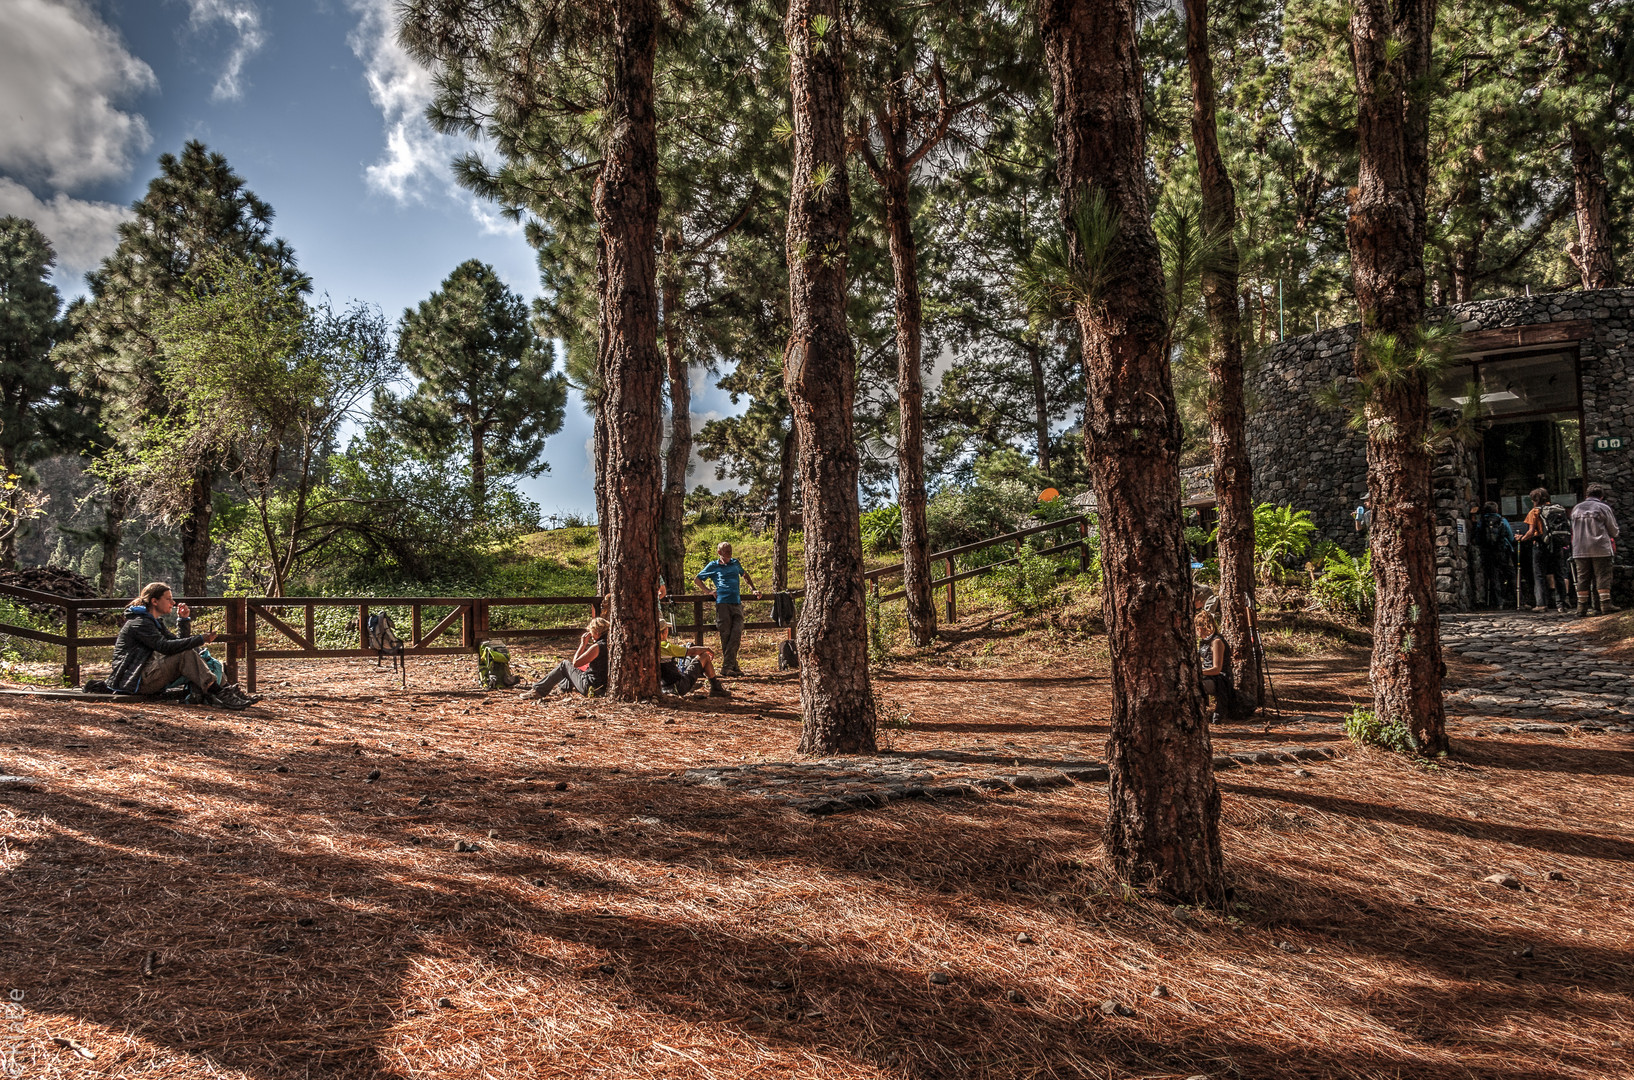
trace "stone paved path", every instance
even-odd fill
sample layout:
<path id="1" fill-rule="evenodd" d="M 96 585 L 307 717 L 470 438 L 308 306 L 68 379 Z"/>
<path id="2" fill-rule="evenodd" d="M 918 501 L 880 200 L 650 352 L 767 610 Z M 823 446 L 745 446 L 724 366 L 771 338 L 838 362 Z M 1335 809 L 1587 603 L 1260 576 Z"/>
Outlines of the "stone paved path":
<path id="1" fill-rule="evenodd" d="M 690 769 L 683 775 L 684 782 L 761 796 L 816 815 L 880 806 L 897 799 L 962 797 L 988 792 L 1041 789 L 1109 780 L 1105 763 L 1081 757 L 1066 748 L 1034 747 L 1022 758 L 991 745 L 957 749 L 883 753 L 872 757 L 770 762 Z M 1337 745 L 1320 745 L 1286 749 L 1247 751 L 1215 756 L 1216 772 L 1245 766 L 1327 760 L 1338 755 Z"/>
<path id="2" fill-rule="evenodd" d="M 1602 657 L 1607 648 L 1588 641 L 1576 619 L 1557 615 L 1506 612 L 1444 614 L 1441 626 L 1445 651 L 1476 662 L 1494 665 L 1497 669 L 1479 683 L 1450 691 L 1446 698 L 1449 715 L 1467 711 L 1464 722 L 1480 722 L 1496 716 L 1521 720 L 1512 730 L 1531 731 L 1572 725 L 1583 731 L 1634 733 L 1634 666 Z"/>

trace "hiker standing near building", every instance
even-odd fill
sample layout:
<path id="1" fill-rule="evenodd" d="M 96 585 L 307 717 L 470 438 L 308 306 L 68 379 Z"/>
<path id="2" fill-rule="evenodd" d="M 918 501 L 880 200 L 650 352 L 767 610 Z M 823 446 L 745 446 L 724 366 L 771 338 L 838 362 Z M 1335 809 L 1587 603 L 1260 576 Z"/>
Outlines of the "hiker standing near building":
<path id="1" fill-rule="evenodd" d="M 1567 612 L 1567 568 L 1563 557 L 1571 538 L 1571 524 L 1566 508 L 1552 502 L 1549 491 L 1541 487 L 1529 492 L 1533 506 L 1525 518 L 1526 531 L 1517 539 L 1532 543 L 1532 564 L 1535 601 L 1534 612 L 1549 611 L 1551 590 L 1554 595 L 1553 606 L 1561 613 Z"/>
<path id="2" fill-rule="evenodd" d="M 1353 527 L 1355 531 L 1362 533 L 1365 537 L 1369 534 L 1373 518 L 1373 513 L 1370 506 L 1370 497 L 1365 494 L 1361 497 L 1359 504 L 1352 512 Z"/>
<path id="3" fill-rule="evenodd" d="M 1516 544 L 1514 532 L 1508 520 L 1500 514 L 1497 502 L 1489 501 L 1482 506 L 1475 520 L 1475 543 L 1481 554 L 1484 590 L 1487 606 L 1494 609 L 1504 608 L 1513 588 L 1512 574 L 1516 556 Z"/>
<path id="4" fill-rule="evenodd" d="M 751 577 L 741 563 L 733 557 L 730 543 L 723 542 L 717 546 L 717 558 L 709 563 L 696 575 L 695 580 L 701 585 L 713 584 L 716 596 L 716 624 L 721 638 L 722 652 L 721 674 L 725 676 L 741 676 L 737 658 L 744 622 L 739 585 L 740 577 L 752 590 L 756 589 Z M 760 595 L 757 589 L 751 598 L 758 600 Z"/>
<path id="5" fill-rule="evenodd" d="M 1615 540 L 1620 532 L 1612 509 L 1605 501 L 1605 488 L 1599 484 L 1591 484 L 1586 488 L 1585 499 L 1573 508 L 1570 515 L 1571 549 L 1577 574 L 1578 600 L 1576 611 L 1577 617 L 1587 617 L 1592 606 L 1596 615 L 1620 610 L 1611 601 Z"/>

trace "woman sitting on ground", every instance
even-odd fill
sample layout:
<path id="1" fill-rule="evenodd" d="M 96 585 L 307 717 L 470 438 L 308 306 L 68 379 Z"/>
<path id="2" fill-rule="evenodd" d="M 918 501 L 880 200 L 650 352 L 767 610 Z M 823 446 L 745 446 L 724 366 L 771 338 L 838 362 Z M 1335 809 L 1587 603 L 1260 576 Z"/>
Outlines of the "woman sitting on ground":
<path id="1" fill-rule="evenodd" d="M 588 696 L 603 689 L 607 684 L 608 668 L 606 635 L 611 625 L 606 618 L 596 617 L 590 621 L 580 639 L 578 648 L 571 661 L 562 661 L 550 673 L 522 695 L 523 699 L 544 699 L 560 684 L 564 693 L 573 691 Z"/>
<path id="2" fill-rule="evenodd" d="M 161 581 L 146 585 L 126 609 L 126 621 L 117 635 L 108 687 L 115 694 L 157 696 L 180 677 L 187 681 L 189 691 L 186 699 L 189 704 L 208 704 L 239 710 L 254 702 L 239 693 L 236 686 L 221 688 L 198 650 L 216 638 L 216 634 L 192 635 L 189 606 L 177 604 L 170 587 Z M 178 616 L 179 635 L 171 632 L 160 621 L 174 611 Z"/>
<path id="3" fill-rule="evenodd" d="M 1218 618 L 1212 611 L 1198 611 L 1194 618 L 1199 636 L 1199 656 L 1201 667 L 1201 689 L 1206 701 L 1213 698 L 1214 715 L 1211 720 L 1217 720 L 1229 713 L 1234 697 L 1230 671 L 1230 646 L 1219 632 Z"/>

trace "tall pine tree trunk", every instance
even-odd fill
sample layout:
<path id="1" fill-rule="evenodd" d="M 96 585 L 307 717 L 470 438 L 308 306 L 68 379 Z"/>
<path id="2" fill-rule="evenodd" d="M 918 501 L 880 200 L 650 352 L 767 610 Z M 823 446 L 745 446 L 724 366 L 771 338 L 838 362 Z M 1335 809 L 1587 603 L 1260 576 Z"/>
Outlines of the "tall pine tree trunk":
<path id="1" fill-rule="evenodd" d="M 1146 183 L 1141 71 L 1136 49 L 1136 0 L 1041 0 L 1038 17 L 1052 84 L 1057 170 L 1067 221 L 1080 200 L 1103 196 L 1119 216 L 1112 260 L 1119 274 L 1096 284 L 1075 312 L 1082 332 L 1087 393 L 1085 427 L 1088 464 L 1098 500 L 1113 694 L 1109 760 L 1111 787 L 1106 846 L 1120 877 L 1183 902 L 1221 903 L 1225 893 L 1218 825 L 1220 798 L 1214 779 L 1209 735 L 1202 713 L 1189 584 L 1182 561 L 1179 464 L 1180 428 L 1171 379 L 1162 267 L 1151 220 Z M 1085 255 L 1076 232 L 1072 234 L 1074 264 L 1084 273 Z"/>
<path id="2" fill-rule="evenodd" d="M 610 134 L 594 197 L 594 216 L 604 243 L 606 269 L 600 301 L 600 350 L 604 407 L 607 574 L 612 601 L 612 627 L 609 637 L 609 695 L 618 701 L 651 698 L 658 694 L 657 633 L 653 615 L 658 576 L 657 535 L 661 490 L 662 364 L 657 344 L 658 324 L 655 249 L 659 203 L 653 78 L 658 15 L 656 0 L 615 0 L 612 6 L 612 76 L 606 123 Z"/>
<path id="3" fill-rule="evenodd" d="M 98 594 L 103 597 L 112 597 L 117 583 L 117 567 L 125 519 L 128 512 L 130 495 L 122 485 L 109 489 L 103 524 L 98 535 L 101 545 L 101 555 L 99 567 Z M 138 589 L 145 583 L 138 582 Z"/>
<path id="4" fill-rule="evenodd" d="M 1378 720 L 1405 722 L 1425 754 L 1446 751 L 1434 554 L 1428 380 L 1424 366 L 1402 360 L 1420 342 L 1424 313 L 1428 122 L 1422 85 L 1429 75 L 1435 0 L 1356 0 L 1349 25 L 1358 86 L 1360 169 L 1347 230 L 1361 330 L 1355 352 L 1355 370 L 1369 391 L 1365 402 L 1369 492 L 1374 513 L 1370 539 L 1377 597 L 1373 626 L 1374 644 L 1370 676 Z M 1384 338 L 1396 343 L 1390 371 L 1381 376 L 1376 365 L 1385 354 Z"/>
<path id="5" fill-rule="evenodd" d="M 679 238 L 672 234 L 665 237 L 665 252 L 668 264 L 662 286 L 662 312 L 664 349 L 668 375 L 671 410 L 670 441 L 666 455 L 659 541 L 660 570 L 668 589 L 678 593 L 687 591 L 685 580 L 684 508 L 687 472 L 692 452 L 692 431 L 690 417 L 690 376 L 685 352 L 681 310 L 681 281 L 677 267 Z"/>
<path id="6" fill-rule="evenodd" d="M 776 497 L 773 563 L 773 592 L 783 592 L 788 590 L 789 539 L 792 509 L 793 485 L 797 449 L 795 429 L 791 427 L 782 440 L 779 476 Z"/>
<path id="7" fill-rule="evenodd" d="M 1043 361 L 1043 345 L 1035 341 L 1028 341 L 1023 345 L 1028 358 L 1034 397 L 1035 419 L 1038 467 L 1040 472 L 1049 475 L 1051 469 L 1047 391 Z"/>
<path id="8" fill-rule="evenodd" d="M 1239 256 L 1235 241 L 1235 192 L 1218 144 L 1215 88 L 1209 42 L 1207 0 L 1186 0 L 1187 52 L 1193 96 L 1192 127 L 1202 198 L 1201 226 L 1213 253 L 1202 266 L 1201 283 L 1209 332 L 1208 370 L 1210 387 L 1207 409 L 1218 516 L 1220 629 L 1230 646 L 1238 717 L 1251 715 L 1260 705 L 1261 671 L 1253 640 L 1249 611 L 1254 600 L 1254 525 L 1251 491 L 1251 468 L 1246 447 L 1242 318 L 1237 303 Z"/>
<path id="9" fill-rule="evenodd" d="M 907 104 L 899 102 L 898 108 L 879 117 L 884 150 L 881 165 L 890 253 L 894 276 L 895 332 L 898 361 L 898 500 L 901 513 L 905 603 L 910 638 L 916 646 L 927 646 L 935 641 L 936 613 L 931 586 L 923 441 L 922 309 L 916 244 L 912 230 L 909 168 L 903 154 L 906 133 L 899 128 Z"/>
<path id="10" fill-rule="evenodd" d="M 18 520 L 22 493 L 20 485 L 5 489 L 5 513 L 0 518 L 0 529 L 5 533 L 0 539 L 0 570 L 16 570 L 16 539 L 22 523 Z M 17 454 L 15 445 L 7 444 L 0 447 L 0 466 L 4 471 L 0 478 L 0 484 L 17 474 Z"/>
<path id="11" fill-rule="evenodd" d="M 805 598 L 795 636 L 802 686 L 803 732 L 799 750 L 804 754 L 871 753 L 875 748 L 875 715 L 868 671 L 858 488 L 859 459 L 853 432 L 855 362 L 846 320 L 846 272 L 851 210 L 846 164 L 843 11 L 841 0 L 790 0 L 784 27 L 790 55 L 794 163 L 787 237 L 792 329 L 783 371 L 798 443 L 804 536 Z"/>
<path id="12" fill-rule="evenodd" d="M 1579 268 L 1584 291 L 1615 288 L 1617 283 L 1613 257 L 1609 204 L 1609 186 L 1604 167 L 1604 151 L 1595 143 L 1592 132 L 1576 122 L 1568 124 L 1574 180 L 1574 197 L 1578 235 L 1574 258 Z"/>
<path id="13" fill-rule="evenodd" d="M 486 493 L 486 441 L 487 429 L 480 425 L 473 425 L 471 437 L 472 522 L 481 521 L 486 515 L 487 502 Z"/>
<path id="14" fill-rule="evenodd" d="M 183 569 L 182 595 L 197 597 L 206 596 L 208 585 L 208 562 L 211 549 L 210 529 L 213 512 L 212 492 L 214 475 L 210 470 L 201 470 L 194 475 L 189 513 L 180 526 Z"/>

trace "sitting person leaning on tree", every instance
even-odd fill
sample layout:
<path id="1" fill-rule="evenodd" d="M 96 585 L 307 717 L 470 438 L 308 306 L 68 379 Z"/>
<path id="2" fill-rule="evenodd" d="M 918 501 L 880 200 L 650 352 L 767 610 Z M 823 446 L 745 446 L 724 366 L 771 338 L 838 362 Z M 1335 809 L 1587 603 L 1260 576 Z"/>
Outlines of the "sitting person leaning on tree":
<path id="1" fill-rule="evenodd" d="M 709 681 L 709 697 L 727 697 L 731 696 L 719 679 L 714 667 L 712 650 L 699 646 L 690 646 L 672 638 L 673 625 L 667 621 L 659 621 L 660 681 L 664 688 L 678 694 L 690 692 L 700 671 Z"/>
<path id="2" fill-rule="evenodd" d="M 245 697 L 235 685 L 222 687 L 198 650 L 216 639 L 216 634 L 191 635 L 191 614 L 187 604 L 178 605 L 169 586 L 159 581 L 145 586 L 125 610 L 126 620 L 116 637 L 111 672 L 106 683 L 114 694 L 157 696 L 178 679 L 185 679 L 189 688 L 186 702 L 241 709 L 259 700 Z M 160 621 L 173 611 L 177 612 L 179 634 L 172 633 Z"/>
<path id="3" fill-rule="evenodd" d="M 521 695 L 524 700 L 545 699 L 556 687 L 561 686 L 564 693 L 573 691 L 588 696 L 605 688 L 608 677 L 607 639 L 610 623 L 606 618 L 597 617 L 590 620 L 579 641 L 577 650 L 571 661 L 562 661 L 547 676 Z"/>

